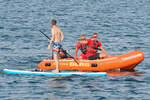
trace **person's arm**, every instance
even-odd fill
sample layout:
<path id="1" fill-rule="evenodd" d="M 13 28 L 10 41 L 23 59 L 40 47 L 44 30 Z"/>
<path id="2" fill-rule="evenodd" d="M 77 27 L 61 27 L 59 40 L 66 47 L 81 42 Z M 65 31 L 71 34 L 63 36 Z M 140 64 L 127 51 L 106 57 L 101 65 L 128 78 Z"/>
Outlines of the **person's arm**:
<path id="1" fill-rule="evenodd" d="M 52 41 L 54 41 L 55 36 L 54 38 L 55 35 L 54 34 L 54 30 L 52 29 L 51 31 L 52 35 L 48 45 L 48 49 L 50 49 L 50 48 Z"/>
<path id="2" fill-rule="evenodd" d="M 105 50 L 102 46 L 101 42 L 98 41 L 98 44 L 103 53 L 107 56 L 108 56 L 107 52 Z"/>
<path id="3" fill-rule="evenodd" d="M 106 52 L 102 46 L 100 48 L 105 55 L 108 56 L 107 52 Z"/>
<path id="4" fill-rule="evenodd" d="M 61 41 L 63 41 L 64 37 L 63 33 L 64 32 L 60 31 L 61 37 Z"/>
<path id="5" fill-rule="evenodd" d="M 77 59 L 77 54 L 80 47 L 80 45 L 79 43 L 76 47 L 75 51 L 74 58 Z"/>
<path id="6" fill-rule="evenodd" d="M 76 39 L 75 44 L 78 45 L 79 41 L 78 42 Z"/>
<path id="7" fill-rule="evenodd" d="M 76 48 L 75 51 L 74 58 L 77 59 L 78 48 Z"/>

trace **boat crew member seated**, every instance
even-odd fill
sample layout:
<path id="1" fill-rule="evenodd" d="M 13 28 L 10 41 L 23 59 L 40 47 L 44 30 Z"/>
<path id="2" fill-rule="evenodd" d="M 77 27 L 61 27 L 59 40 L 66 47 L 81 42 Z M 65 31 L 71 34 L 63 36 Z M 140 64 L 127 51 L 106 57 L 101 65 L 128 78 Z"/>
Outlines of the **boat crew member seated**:
<path id="1" fill-rule="evenodd" d="M 77 46 L 76 46 L 74 58 L 77 59 L 77 55 L 79 48 L 81 50 L 82 54 L 80 54 L 79 59 L 87 59 L 86 52 L 87 52 L 86 47 L 87 49 L 87 41 L 85 35 L 80 35 L 80 41 L 78 41 L 76 42 Z"/>
<path id="2" fill-rule="evenodd" d="M 97 39 L 98 37 L 98 33 L 93 33 L 92 38 L 88 39 L 87 42 L 87 50 L 86 48 L 87 52 L 86 50 L 86 55 L 88 59 L 88 60 L 92 60 L 104 58 L 108 56 L 108 55 L 102 46 L 101 41 L 100 43 Z M 98 49 L 99 49 L 103 52 L 101 53 L 102 54 L 98 53 Z"/>

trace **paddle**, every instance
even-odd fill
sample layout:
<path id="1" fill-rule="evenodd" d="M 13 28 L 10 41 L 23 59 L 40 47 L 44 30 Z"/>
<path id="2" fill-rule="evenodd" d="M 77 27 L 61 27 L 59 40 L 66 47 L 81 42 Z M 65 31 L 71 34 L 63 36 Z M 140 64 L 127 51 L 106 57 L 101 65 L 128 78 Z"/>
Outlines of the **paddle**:
<path id="1" fill-rule="evenodd" d="M 65 50 L 62 48 L 66 53 L 68 55 L 79 65 L 78 61 Z M 50 40 L 50 39 L 45 33 L 40 30 L 39 30 L 41 33 L 42 34 Z M 51 44 L 50 42 L 49 47 Z"/>
<path id="2" fill-rule="evenodd" d="M 40 30 L 39 30 L 41 33 L 42 34 L 50 40 L 50 39 L 45 33 Z M 51 45 L 51 43 L 48 44 L 48 49 L 50 49 Z"/>
<path id="3" fill-rule="evenodd" d="M 39 30 L 42 34 L 50 40 L 50 39 L 45 33 L 40 30 Z"/>

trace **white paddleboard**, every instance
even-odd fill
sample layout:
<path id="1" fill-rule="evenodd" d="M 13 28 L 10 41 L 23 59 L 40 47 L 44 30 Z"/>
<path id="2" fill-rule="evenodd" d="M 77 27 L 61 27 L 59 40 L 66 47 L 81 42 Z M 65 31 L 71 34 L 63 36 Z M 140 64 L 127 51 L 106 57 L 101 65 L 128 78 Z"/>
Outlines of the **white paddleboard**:
<path id="1" fill-rule="evenodd" d="M 4 69 L 1 71 L 7 74 L 14 74 L 29 75 L 35 75 L 50 76 L 70 76 L 74 75 L 89 76 L 105 76 L 108 74 L 105 72 L 62 72 L 58 73 L 46 72 L 30 71 L 18 70 L 6 69 Z"/>

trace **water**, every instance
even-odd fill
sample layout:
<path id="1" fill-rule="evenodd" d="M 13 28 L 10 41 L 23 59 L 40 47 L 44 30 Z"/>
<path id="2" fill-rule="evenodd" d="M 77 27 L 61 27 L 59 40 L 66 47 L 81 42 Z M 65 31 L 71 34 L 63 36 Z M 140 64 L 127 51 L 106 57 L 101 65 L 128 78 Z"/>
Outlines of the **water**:
<path id="1" fill-rule="evenodd" d="M 136 75 L 110 76 L 104 77 L 83 77 L 79 76 L 65 77 L 53 77 L 35 76 L 13 75 L 8 75 L 1 72 L 0 75 L 0 100 L 70 100 L 114 100 L 118 99 L 123 100 L 148 100 L 150 97 L 150 88 L 148 84 L 150 84 L 150 76 L 149 78 L 150 71 L 149 67 L 150 63 L 149 61 L 150 57 L 150 40 L 150 1 L 148 0 L 23 0 L 0 0 L 0 66 L 0 70 L 5 68 L 14 69 L 34 69 L 40 61 L 51 56 L 51 52 L 47 50 L 48 40 L 43 36 L 42 36 L 38 30 L 42 30 L 49 36 L 51 36 L 50 32 L 51 28 L 50 23 L 53 18 L 58 19 L 58 25 L 62 30 L 65 36 L 65 39 L 63 43 L 65 48 L 74 51 L 75 45 L 74 43 L 76 39 L 79 39 L 80 34 L 85 34 L 89 38 L 91 37 L 91 33 L 95 32 L 99 32 L 99 40 L 102 42 L 103 46 L 109 55 L 114 55 L 126 53 L 133 50 L 142 50 L 145 54 L 145 58 L 143 62 L 136 67 L 136 71 L 144 74 Z M 72 54 L 73 56 L 73 52 L 69 52 Z"/>

